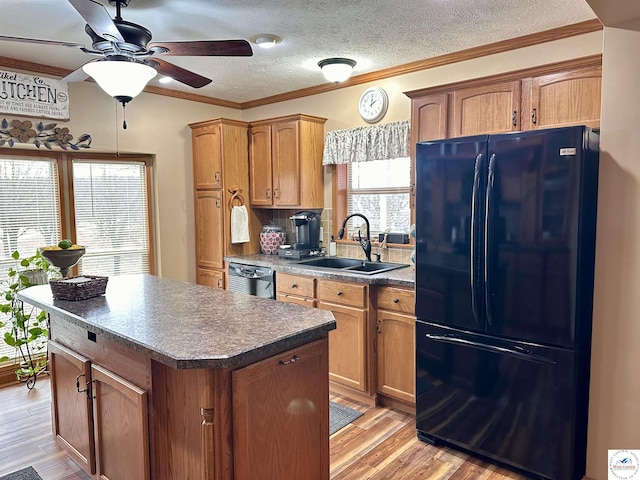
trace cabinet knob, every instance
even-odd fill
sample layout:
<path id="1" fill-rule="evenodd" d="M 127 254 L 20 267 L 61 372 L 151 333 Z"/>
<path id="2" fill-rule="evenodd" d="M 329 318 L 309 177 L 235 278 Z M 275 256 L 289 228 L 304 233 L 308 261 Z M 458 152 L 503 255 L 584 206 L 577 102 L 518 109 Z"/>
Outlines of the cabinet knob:
<path id="1" fill-rule="evenodd" d="M 394 302 L 395 304 L 399 303 L 399 299 L 398 298 L 394 298 L 393 300 L 393 304 Z"/>
<path id="2" fill-rule="evenodd" d="M 295 288 L 293 289 L 297 288 L 297 284 L 293 283 L 292 285 L 291 283 L 291 288 Z"/>
<path id="3" fill-rule="evenodd" d="M 343 294 L 343 292 L 342 291 L 338 291 L 336 292 L 337 296 L 342 296 Z"/>

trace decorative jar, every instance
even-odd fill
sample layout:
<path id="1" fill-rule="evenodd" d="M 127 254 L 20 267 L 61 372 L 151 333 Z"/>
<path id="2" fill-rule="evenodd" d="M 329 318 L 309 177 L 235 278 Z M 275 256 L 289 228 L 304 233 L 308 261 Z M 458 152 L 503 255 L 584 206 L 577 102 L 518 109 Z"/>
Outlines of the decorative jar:
<path id="1" fill-rule="evenodd" d="M 275 224 L 271 223 L 271 224 L 263 226 L 260 236 L 260 245 L 262 253 L 270 255 L 278 254 L 278 248 L 286 242 L 286 234 L 283 228 Z"/>

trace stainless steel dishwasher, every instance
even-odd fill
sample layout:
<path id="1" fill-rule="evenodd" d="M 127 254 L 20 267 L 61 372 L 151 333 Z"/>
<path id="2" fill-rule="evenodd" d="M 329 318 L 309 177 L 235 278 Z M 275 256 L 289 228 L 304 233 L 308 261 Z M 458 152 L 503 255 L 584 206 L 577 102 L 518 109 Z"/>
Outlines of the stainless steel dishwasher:
<path id="1" fill-rule="evenodd" d="M 275 299 L 275 276 L 272 268 L 252 265 L 247 265 L 236 263 L 229 263 L 228 271 L 229 277 L 229 291 L 238 292 L 260 297 Z"/>

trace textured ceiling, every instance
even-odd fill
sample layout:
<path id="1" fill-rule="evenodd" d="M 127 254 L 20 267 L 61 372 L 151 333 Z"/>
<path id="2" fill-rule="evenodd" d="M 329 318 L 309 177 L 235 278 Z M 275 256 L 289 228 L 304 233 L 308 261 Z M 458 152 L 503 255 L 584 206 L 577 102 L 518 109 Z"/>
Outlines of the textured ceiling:
<path id="1" fill-rule="evenodd" d="M 494 42 L 592 19 L 595 15 L 585 0 L 275 0 L 267 1 L 229 0 L 131 0 L 129 7 L 122 10 L 122 19 L 148 27 L 155 41 L 248 39 L 259 33 L 273 33 L 283 38 L 282 43 L 267 51 L 253 45 L 253 57 L 163 57 L 168 61 L 213 79 L 212 83 L 199 90 L 179 84 L 159 85 L 155 79 L 151 84 L 229 101 L 241 103 L 326 83 L 316 63 L 323 58 L 341 56 L 357 60 L 354 74 L 363 74 Z M 81 43 L 90 48 L 89 38 L 84 32 L 84 21 L 66 0 L 0 0 L 0 35 Z M 14 58 L 74 70 L 93 58 L 77 49 L 0 41 L 0 56 Z M 105 0 L 96 0 L 105 5 L 113 18 L 115 9 Z"/>

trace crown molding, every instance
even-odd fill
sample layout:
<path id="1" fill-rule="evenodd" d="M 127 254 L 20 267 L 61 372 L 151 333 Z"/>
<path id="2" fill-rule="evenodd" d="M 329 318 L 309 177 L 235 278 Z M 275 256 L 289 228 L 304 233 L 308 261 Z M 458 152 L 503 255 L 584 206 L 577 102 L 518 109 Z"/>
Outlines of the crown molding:
<path id="1" fill-rule="evenodd" d="M 354 76 L 338 85 L 328 83 L 241 103 L 224 100 L 201 95 L 154 86 L 146 86 L 144 92 L 191 101 L 242 110 L 305 97 L 361 84 L 372 82 L 464 61 L 535 45 L 598 31 L 604 29 L 601 23 L 597 18 L 591 20 L 489 44 L 409 63 L 386 69 Z M 72 72 L 67 69 L 0 56 L 0 67 L 56 76 L 61 78 Z"/>

